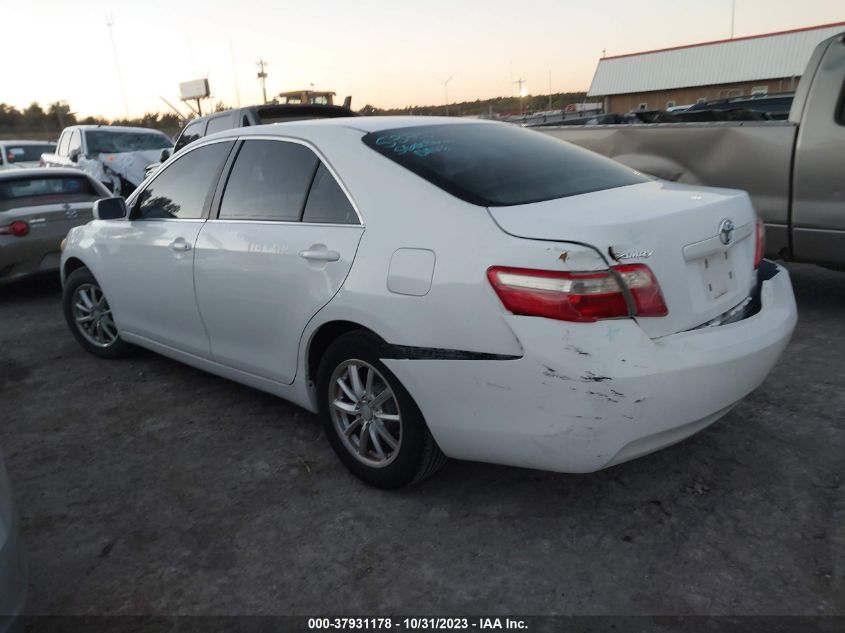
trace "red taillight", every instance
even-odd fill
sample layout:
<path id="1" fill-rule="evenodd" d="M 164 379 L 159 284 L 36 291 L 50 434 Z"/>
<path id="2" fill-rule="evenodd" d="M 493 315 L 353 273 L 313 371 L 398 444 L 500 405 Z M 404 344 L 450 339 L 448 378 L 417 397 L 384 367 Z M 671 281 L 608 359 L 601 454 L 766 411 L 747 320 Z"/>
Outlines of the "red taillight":
<path id="1" fill-rule="evenodd" d="M 22 221 L 15 221 L 8 225 L 0 227 L 0 235 L 12 235 L 18 237 L 26 236 L 29 232 L 30 228 L 26 222 Z"/>
<path id="2" fill-rule="evenodd" d="M 762 260 L 764 254 L 765 236 L 765 232 L 764 225 L 761 219 L 757 217 L 755 227 L 755 244 L 754 267 L 756 269 L 758 268 Z"/>
<path id="3" fill-rule="evenodd" d="M 629 309 L 623 292 L 617 280 L 617 276 L 623 280 L 635 301 L 637 316 L 665 316 L 668 312 L 658 284 L 650 269 L 643 264 L 617 265 L 610 270 L 594 272 L 565 272 L 503 267 L 493 267 L 488 270 L 488 278 L 505 307 L 514 314 L 544 317 L 575 322 L 593 322 L 597 320 L 629 316 Z"/>

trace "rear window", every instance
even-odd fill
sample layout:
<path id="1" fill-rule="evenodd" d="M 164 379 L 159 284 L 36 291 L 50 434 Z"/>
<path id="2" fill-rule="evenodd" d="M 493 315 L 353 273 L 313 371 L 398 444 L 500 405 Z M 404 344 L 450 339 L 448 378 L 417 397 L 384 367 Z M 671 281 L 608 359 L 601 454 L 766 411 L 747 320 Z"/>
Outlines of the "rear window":
<path id="1" fill-rule="evenodd" d="M 5 146 L 3 149 L 8 163 L 23 162 L 39 162 L 42 153 L 54 153 L 56 148 L 55 144 L 37 144 L 15 145 L 11 144 Z"/>
<path id="2" fill-rule="evenodd" d="M 539 133 L 508 124 L 490 124 L 473 123 L 416 126 L 369 133 L 363 137 L 363 142 L 376 151 L 451 194 L 470 203 L 485 206 L 506 206 L 532 203 L 646 182 L 646 177 L 605 157 Z"/>
<path id="3" fill-rule="evenodd" d="M 76 202 L 100 199 L 102 196 L 85 177 L 40 177 L 9 180 L 0 180 L 0 211 L 27 206 L 33 206 L 58 202 Z"/>

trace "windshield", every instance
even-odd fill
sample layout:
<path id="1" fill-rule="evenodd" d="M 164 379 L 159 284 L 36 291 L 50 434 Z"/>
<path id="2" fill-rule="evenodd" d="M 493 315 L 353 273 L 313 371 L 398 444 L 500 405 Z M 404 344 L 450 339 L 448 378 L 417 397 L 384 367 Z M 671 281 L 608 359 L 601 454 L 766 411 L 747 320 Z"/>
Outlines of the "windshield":
<path id="1" fill-rule="evenodd" d="M 42 153 L 51 153 L 55 152 L 55 144 L 44 143 L 46 144 L 7 145 L 5 145 L 2 152 L 5 154 L 7 163 L 27 162 L 39 162 Z"/>
<path id="2" fill-rule="evenodd" d="M 504 206 L 525 204 L 646 182 L 647 178 L 624 166 L 602 156 L 540 133 L 509 124 L 468 123 L 415 126 L 369 133 L 363 137 L 363 142 L 376 151 L 458 198 L 482 206 Z"/>
<path id="3" fill-rule="evenodd" d="M 86 131 L 89 155 L 104 153 L 115 153 L 172 148 L 173 144 L 166 135 L 154 132 L 130 132 L 102 130 Z"/>

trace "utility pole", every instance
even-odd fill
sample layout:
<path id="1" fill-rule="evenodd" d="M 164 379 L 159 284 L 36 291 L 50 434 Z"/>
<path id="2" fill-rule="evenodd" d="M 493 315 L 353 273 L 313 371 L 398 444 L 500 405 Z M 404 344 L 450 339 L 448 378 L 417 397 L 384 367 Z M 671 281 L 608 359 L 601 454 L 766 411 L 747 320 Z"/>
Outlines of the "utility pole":
<path id="1" fill-rule="evenodd" d="M 552 87 L 551 70 L 549 70 L 549 88 L 548 107 L 548 111 L 552 111 Z"/>
<path id="2" fill-rule="evenodd" d="M 262 59 L 260 59 L 256 64 L 260 69 L 256 77 L 260 80 L 262 89 L 263 103 L 266 104 L 267 102 L 266 89 L 266 79 L 268 75 L 265 69 L 265 66 L 270 65 Z"/>
<path id="3" fill-rule="evenodd" d="M 230 39 L 229 44 L 230 54 L 232 66 L 233 80 L 235 91 L 237 106 L 240 107 L 241 105 L 239 89 L 237 73 L 235 58 L 233 47 L 231 40 Z"/>
<path id="4" fill-rule="evenodd" d="M 731 13 L 731 22 L 730 39 L 734 39 L 735 25 L 735 18 L 736 0 L 732 0 Z"/>
<path id="5" fill-rule="evenodd" d="M 128 111 L 128 102 L 126 96 L 125 89 L 120 66 L 115 42 L 113 34 L 113 28 L 114 22 L 113 18 L 110 14 L 106 16 L 106 23 L 108 28 L 117 72 L 124 108 L 124 115 L 127 120 L 129 118 Z"/>
<path id="6" fill-rule="evenodd" d="M 456 73 L 453 73 L 448 79 L 442 80 L 444 87 L 444 93 L 445 115 L 449 117 L 448 86 L 449 82 L 455 77 Z"/>

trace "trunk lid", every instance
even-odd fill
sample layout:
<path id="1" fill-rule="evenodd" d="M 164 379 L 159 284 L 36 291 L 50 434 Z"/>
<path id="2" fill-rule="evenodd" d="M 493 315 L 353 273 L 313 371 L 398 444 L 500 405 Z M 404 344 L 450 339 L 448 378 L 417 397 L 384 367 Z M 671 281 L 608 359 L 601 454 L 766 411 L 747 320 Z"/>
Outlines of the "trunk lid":
<path id="1" fill-rule="evenodd" d="M 746 193 L 734 190 L 685 186 L 661 181 L 645 183 L 525 205 L 489 208 L 492 217 L 505 232 L 518 237 L 552 241 L 580 242 L 597 248 L 609 265 L 621 263 L 643 263 L 652 270 L 659 283 L 669 314 L 663 317 L 638 317 L 638 322 L 652 339 L 687 330 L 708 322 L 738 305 L 749 295 L 755 281 L 754 261 L 756 216 Z M 733 227 L 730 232 L 724 222 L 729 221 Z M 724 244 L 728 231 L 731 239 Z"/>

